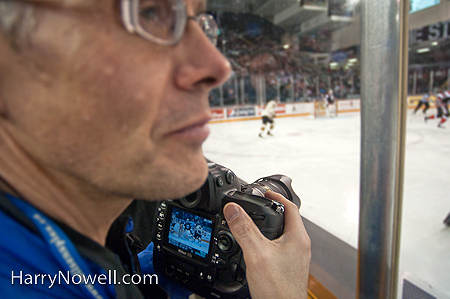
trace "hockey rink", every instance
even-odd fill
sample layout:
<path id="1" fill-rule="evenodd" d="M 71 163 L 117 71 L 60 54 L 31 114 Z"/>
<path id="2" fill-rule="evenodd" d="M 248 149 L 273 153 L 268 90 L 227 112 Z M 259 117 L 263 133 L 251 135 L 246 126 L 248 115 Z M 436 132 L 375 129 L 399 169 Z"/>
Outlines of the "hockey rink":
<path id="1" fill-rule="evenodd" d="M 292 178 L 294 189 L 301 199 L 301 215 L 356 249 L 358 240 L 360 151 L 360 113 L 346 113 L 334 118 L 291 117 L 285 118 L 277 118 L 273 132 L 274 136 L 258 137 L 262 121 L 256 120 L 210 124 L 211 133 L 204 145 L 204 153 L 207 158 L 230 169 L 239 177 L 249 183 L 259 178 L 274 174 L 283 174 Z M 443 299 L 450 298 L 450 228 L 441 223 L 450 210 L 450 120 L 446 124 L 448 129 L 438 129 L 438 120 L 429 120 L 426 124 L 420 111 L 415 116 L 409 109 L 407 124 L 406 149 L 400 267 L 399 278 L 406 278 L 424 290 L 437 298 Z M 428 115 L 435 113 L 430 108 Z"/>

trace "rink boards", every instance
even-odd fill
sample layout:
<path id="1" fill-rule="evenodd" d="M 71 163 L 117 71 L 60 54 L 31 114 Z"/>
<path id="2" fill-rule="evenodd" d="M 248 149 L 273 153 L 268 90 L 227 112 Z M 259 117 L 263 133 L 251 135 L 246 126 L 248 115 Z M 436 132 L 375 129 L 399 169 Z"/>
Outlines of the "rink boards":
<path id="1" fill-rule="evenodd" d="M 220 108 L 213 108 L 212 113 L 213 119 L 211 123 L 252 120 L 259 119 L 264 108 L 262 105 L 250 105 L 248 106 L 235 106 Z M 276 112 L 277 117 L 310 116 L 314 116 L 315 114 L 316 106 L 314 102 L 303 102 L 299 103 L 282 103 L 277 105 Z M 348 100 L 340 100 L 336 101 L 337 113 L 356 112 L 360 112 L 360 99 L 350 99 Z"/>
<path id="2" fill-rule="evenodd" d="M 259 119 L 263 110 L 264 106 L 260 105 L 247 105 L 243 106 L 234 106 L 219 108 L 212 108 L 212 114 L 213 118 L 211 123 L 216 123 L 238 121 L 252 120 Z M 304 117 L 317 115 L 318 105 L 315 105 L 315 102 L 303 102 L 299 103 L 282 103 L 277 105 L 276 112 L 277 117 L 292 117 L 297 116 Z M 360 112 L 361 99 L 344 99 L 342 100 L 336 100 L 336 110 L 337 114 L 353 112 Z M 408 102 L 408 109 L 414 109 L 422 98 L 422 95 L 418 95 L 414 96 L 409 96 L 407 100 Z M 434 96 L 430 103 L 431 109 L 435 107 Z"/>

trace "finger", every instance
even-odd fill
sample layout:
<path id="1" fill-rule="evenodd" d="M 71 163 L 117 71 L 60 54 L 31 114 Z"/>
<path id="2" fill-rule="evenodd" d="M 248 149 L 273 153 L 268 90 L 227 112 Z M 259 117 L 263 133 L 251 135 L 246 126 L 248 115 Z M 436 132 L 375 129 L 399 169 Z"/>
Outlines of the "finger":
<path id="1" fill-rule="evenodd" d="M 261 246 L 261 241 L 266 239 L 262 234 L 259 229 L 253 221 L 248 215 L 242 207 L 235 203 L 227 203 L 224 208 L 224 215 L 232 234 L 244 252 L 249 252 L 253 251 Z"/>

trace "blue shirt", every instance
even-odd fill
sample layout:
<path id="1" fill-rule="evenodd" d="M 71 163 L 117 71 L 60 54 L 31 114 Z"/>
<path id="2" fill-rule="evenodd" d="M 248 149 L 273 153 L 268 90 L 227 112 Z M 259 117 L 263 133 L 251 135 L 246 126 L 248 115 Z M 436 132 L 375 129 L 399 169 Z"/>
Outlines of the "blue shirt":
<path id="1" fill-rule="evenodd" d="M 120 279 L 126 276 L 135 273 L 131 266 L 124 268 L 122 261 L 117 254 L 64 225 L 53 220 L 38 211 L 26 202 L 8 195 L 0 194 L 0 223 L 2 227 L 0 234 L 0 282 L 1 298 L 62 298 L 66 299 L 81 298 L 167 298 L 167 294 L 157 285 L 148 287 L 148 291 L 144 296 L 137 285 L 120 283 Z M 64 252 L 60 257 L 51 250 L 53 243 L 25 211 L 30 208 L 50 223 L 59 237 L 58 241 L 63 248 L 69 248 L 68 253 Z M 91 278 L 91 284 L 84 284 L 80 279 L 87 279 L 78 275 L 69 275 L 69 269 L 74 270 L 73 265 L 81 267 L 82 273 Z M 61 260 L 62 255 L 70 266 L 65 265 Z M 72 274 L 77 272 L 72 270 Z"/>

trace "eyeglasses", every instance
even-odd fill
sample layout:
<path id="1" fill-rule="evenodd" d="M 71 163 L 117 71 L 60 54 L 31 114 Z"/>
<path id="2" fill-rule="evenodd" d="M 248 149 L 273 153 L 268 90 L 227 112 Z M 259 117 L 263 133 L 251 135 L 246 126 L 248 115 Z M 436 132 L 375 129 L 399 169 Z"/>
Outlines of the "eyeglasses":
<path id="1" fill-rule="evenodd" d="M 187 21 L 192 20 L 196 21 L 213 44 L 217 45 L 218 29 L 218 25 L 211 14 L 203 13 L 196 16 L 188 16 L 186 10 L 184 0 L 121 0 L 121 12 L 123 24 L 127 30 L 159 45 L 175 45 L 180 41 L 185 31 Z"/>
<path id="2" fill-rule="evenodd" d="M 184 0 L 121 0 L 121 13 L 122 21 L 127 31 L 140 36 L 145 39 L 160 45 L 175 45 L 180 41 L 185 31 L 187 21 L 192 20 L 196 21 L 213 44 L 216 45 L 218 37 L 218 25 L 213 16 L 206 13 L 201 13 L 196 16 L 188 16 Z M 23 0 L 29 2 L 51 4 L 60 2 L 60 0 Z"/>

